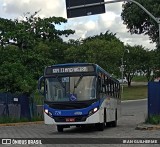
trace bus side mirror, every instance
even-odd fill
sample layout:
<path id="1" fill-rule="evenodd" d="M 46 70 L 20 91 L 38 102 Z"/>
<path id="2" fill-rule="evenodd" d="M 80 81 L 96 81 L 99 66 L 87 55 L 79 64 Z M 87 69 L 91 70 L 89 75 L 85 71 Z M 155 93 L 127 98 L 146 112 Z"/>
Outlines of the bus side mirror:
<path id="1" fill-rule="evenodd" d="M 45 77 L 41 76 L 38 81 L 38 90 L 40 94 L 44 95 L 44 87 L 42 87 L 42 85 L 44 82 L 44 78 Z"/>

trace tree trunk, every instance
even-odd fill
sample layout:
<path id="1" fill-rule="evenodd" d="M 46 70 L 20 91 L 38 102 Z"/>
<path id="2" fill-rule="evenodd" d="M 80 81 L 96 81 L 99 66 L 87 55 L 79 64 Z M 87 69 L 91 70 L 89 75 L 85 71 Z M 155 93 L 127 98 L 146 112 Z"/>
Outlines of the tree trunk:
<path id="1" fill-rule="evenodd" d="M 128 87 L 132 86 L 131 85 L 131 81 L 128 81 Z"/>

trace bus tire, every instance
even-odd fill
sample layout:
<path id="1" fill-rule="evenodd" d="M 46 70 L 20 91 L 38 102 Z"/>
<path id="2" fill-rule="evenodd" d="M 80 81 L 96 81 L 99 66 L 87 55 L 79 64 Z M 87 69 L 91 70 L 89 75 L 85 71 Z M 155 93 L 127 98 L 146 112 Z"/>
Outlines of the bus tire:
<path id="1" fill-rule="evenodd" d="M 96 127 L 98 131 L 103 131 L 105 126 L 105 124 L 103 123 L 98 123 L 97 122 Z"/>
<path id="2" fill-rule="evenodd" d="M 111 121 L 111 125 L 112 127 L 116 127 L 117 125 L 117 120 L 116 120 L 112 122 Z"/>
<path id="3" fill-rule="evenodd" d="M 59 132 L 63 132 L 63 126 L 59 125 L 57 125 L 57 131 Z"/>

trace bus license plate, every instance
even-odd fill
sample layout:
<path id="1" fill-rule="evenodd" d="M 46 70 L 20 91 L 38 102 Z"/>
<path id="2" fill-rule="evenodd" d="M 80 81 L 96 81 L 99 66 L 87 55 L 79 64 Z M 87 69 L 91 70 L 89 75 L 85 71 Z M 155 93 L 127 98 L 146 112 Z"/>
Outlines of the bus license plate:
<path id="1" fill-rule="evenodd" d="M 66 118 L 66 122 L 75 122 L 75 118 Z"/>

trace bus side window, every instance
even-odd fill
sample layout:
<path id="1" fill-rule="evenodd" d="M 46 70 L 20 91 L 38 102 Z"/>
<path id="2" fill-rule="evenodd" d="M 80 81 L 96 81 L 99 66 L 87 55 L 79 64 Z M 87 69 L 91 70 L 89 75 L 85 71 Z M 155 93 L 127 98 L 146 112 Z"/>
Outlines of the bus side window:
<path id="1" fill-rule="evenodd" d="M 107 95 L 111 95 L 111 90 L 110 83 L 110 79 L 107 77 L 105 81 L 106 85 L 106 93 Z"/>
<path id="2" fill-rule="evenodd" d="M 101 93 L 105 93 L 105 81 L 104 83 L 105 79 L 104 81 L 104 76 L 100 77 L 99 75 L 98 78 L 98 89 L 100 90 L 97 90 Z"/>
<path id="3" fill-rule="evenodd" d="M 113 82 L 113 96 L 116 98 L 115 85 L 117 83 Z"/>
<path id="4" fill-rule="evenodd" d="M 110 79 L 110 94 L 112 97 L 112 81 Z"/>
<path id="5" fill-rule="evenodd" d="M 116 82 L 116 97 L 119 98 L 119 86 Z"/>
<path id="6" fill-rule="evenodd" d="M 101 78 L 102 77 L 98 76 L 98 92 L 101 93 Z"/>
<path id="7" fill-rule="evenodd" d="M 102 93 L 106 93 L 106 89 L 105 80 L 105 75 L 103 75 L 102 78 Z"/>
<path id="8" fill-rule="evenodd" d="M 121 98 L 120 93 L 120 84 L 118 84 L 118 98 L 120 99 Z"/>
<path id="9" fill-rule="evenodd" d="M 113 95 L 113 85 L 111 79 L 110 81 L 110 93 L 112 97 Z"/>

